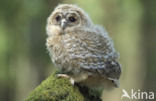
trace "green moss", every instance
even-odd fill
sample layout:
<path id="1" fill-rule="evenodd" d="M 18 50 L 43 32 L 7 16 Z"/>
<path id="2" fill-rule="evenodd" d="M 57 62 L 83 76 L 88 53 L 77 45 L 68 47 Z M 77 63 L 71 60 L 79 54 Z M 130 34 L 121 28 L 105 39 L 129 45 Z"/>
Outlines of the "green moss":
<path id="1" fill-rule="evenodd" d="M 79 90 L 76 86 L 72 86 L 69 81 L 69 79 L 62 78 L 58 78 L 53 74 L 44 81 L 33 91 L 32 92 L 25 101 L 85 101 L 85 98 L 83 96 L 79 91 Z"/>

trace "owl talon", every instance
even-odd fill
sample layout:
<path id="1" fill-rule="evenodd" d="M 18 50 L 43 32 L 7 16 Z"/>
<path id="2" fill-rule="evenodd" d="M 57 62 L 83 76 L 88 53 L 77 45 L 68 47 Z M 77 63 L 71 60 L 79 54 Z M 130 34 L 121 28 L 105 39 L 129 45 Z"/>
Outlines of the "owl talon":
<path id="1" fill-rule="evenodd" d="M 69 76 L 65 74 L 57 74 L 57 77 L 61 78 L 60 77 L 69 79 L 70 82 L 73 86 L 75 82 L 74 83 L 74 79 Z"/>
<path id="2" fill-rule="evenodd" d="M 65 74 L 57 74 L 57 77 L 67 78 L 71 78 L 67 75 Z"/>
<path id="3" fill-rule="evenodd" d="M 72 85 L 73 87 L 75 82 L 73 78 L 70 78 L 70 82 Z"/>

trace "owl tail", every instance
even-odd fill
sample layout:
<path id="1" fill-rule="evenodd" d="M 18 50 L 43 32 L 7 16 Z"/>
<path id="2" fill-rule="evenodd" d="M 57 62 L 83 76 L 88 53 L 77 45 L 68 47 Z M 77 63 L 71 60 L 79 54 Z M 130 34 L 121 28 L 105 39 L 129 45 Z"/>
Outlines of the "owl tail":
<path id="1" fill-rule="evenodd" d="M 120 84 L 119 80 L 117 79 L 109 78 L 107 78 L 113 82 L 116 88 L 119 88 Z"/>

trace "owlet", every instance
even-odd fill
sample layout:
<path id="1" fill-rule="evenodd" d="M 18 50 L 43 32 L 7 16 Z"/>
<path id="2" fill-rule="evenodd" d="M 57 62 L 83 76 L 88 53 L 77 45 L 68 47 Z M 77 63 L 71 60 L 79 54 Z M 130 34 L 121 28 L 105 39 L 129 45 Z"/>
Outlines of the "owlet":
<path id="1" fill-rule="evenodd" d="M 118 60 L 118 54 L 115 50 L 112 41 L 108 35 L 104 28 L 94 24 L 93 23 L 89 17 L 82 9 L 75 5 L 69 4 L 62 4 L 57 6 L 47 20 L 47 24 L 46 29 L 48 37 L 47 40 L 46 45 L 53 63 L 58 67 L 61 72 L 61 73 L 66 75 L 74 80 L 74 82 L 90 87 L 101 88 L 105 87 L 106 88 L 118 87 L 119 85 L 119 78 L 121 73 L 121 69 L 119 64 L 117 60 Z"/>

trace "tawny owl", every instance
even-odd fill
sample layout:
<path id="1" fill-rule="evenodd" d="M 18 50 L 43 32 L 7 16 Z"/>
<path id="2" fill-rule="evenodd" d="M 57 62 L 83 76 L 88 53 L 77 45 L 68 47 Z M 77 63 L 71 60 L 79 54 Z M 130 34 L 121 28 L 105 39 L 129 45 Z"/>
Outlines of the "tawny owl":
<path id="1" fill-rule="evenodd" d="M 80 83 L 89 87 L 118 87 L 119 83 L 119 78 L 121 73 L 121 69 L 119 63 L 117 62 L 118 58 L 118 55 L 114 48 L 112 41 L 108 35 L 104 28 L 97 25 L 94 25 L 89 17 L 82 9 L 75 5 L 69 4 L 62 4 L 57 6 L 49 17 L 48 17 L 46 29 L 47 33 L 48 36 L 46 45 L 49 52 L 52 60 L 55 65 L 62 71 L 62 73 L 67 75 L 71 78 L 76 82 Z"/>

